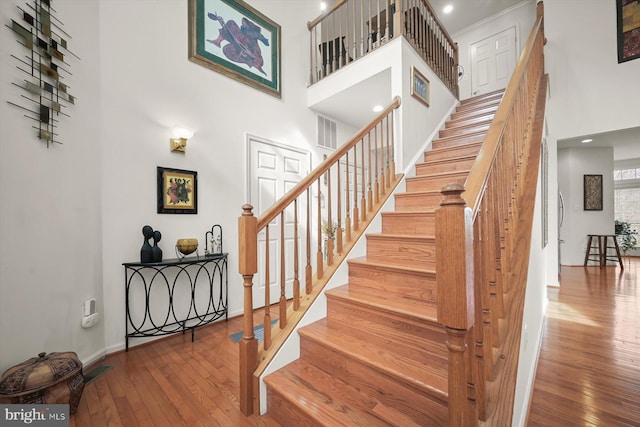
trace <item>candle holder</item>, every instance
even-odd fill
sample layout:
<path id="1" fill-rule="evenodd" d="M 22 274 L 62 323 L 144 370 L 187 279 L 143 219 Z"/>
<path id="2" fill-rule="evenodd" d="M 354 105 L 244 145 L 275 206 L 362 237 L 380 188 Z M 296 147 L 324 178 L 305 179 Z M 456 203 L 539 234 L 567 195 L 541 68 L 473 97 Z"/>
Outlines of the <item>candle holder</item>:
<path id="1" fill-rule="evenodd" d="M 205 233 L 205 256 L 211 255 L 223 254 L 222 236 L 222 227 L 217 224 L 212 226 L 211 230 Z"/>

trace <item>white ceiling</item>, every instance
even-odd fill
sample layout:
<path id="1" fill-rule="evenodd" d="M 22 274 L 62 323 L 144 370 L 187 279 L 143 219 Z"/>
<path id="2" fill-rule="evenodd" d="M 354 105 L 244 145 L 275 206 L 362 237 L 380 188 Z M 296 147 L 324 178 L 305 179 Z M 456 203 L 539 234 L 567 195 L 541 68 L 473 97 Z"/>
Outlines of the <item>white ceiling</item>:
<path id="1" fill-rule="evenodd" d="M 558 149 L 571 148 L 585 148 L 610 147 L 614 147 L 614 160 L 622 160 L 628 158 L 627 152 L 637 152 L 631 148 L 640 146 L 640 127 L 631 128 L 590 135 L 583 135 L 558 141 Z M 581 143 L 586 139 L 593 139 L 588 143 Z"/>
<path id="2" fill-rule="evenodd" d="M 429 0 L 440 21 L 451 36 L 462 29 L 485 19 L 526 0 Z M 452 12 L 445 15 L 443 12 L 444 7 L 449 4 L 453 6 Z"/>

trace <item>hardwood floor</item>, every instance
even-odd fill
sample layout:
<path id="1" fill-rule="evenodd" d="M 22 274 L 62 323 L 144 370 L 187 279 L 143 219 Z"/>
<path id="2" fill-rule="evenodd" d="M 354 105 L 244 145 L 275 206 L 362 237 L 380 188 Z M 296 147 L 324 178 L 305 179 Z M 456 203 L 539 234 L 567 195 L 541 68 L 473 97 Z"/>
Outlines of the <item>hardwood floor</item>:
<path id="1" fill-rule="evenodd" d="M 78 410 L 71 418 L 70 427 L 122 426 L 126 427 L 145 426 L 159 427 L 164 426 L 280 426 L 277 422 L 269 417 L 245 417 L 240 413 L 238 400 L 239 380 L 238 344 L 231 339 L 230 335 L 242 329 L 242 317 L 232 319 L 197 329 L 195 342 L 191 343 L 191 333 L 179 334 L 108 356 L 102 364 L 113 367 L 85 387 Z M 255 325 L 261 324 L 262 312 L 256 314 Z"/>
<path id="2" fill-rule="evenodd" d="M 529 417 L 529 426 L 640 426 L 640 291 L 638 287 L 638 274 L 640 270 L 640 258 L 624 258 L 624 272 L 618 267 L 562 267 L 560 288 L 549 292 L 549 304 Z"/>
<path id="3" fill-rule="evenodd" d="M 560 290 L 550 290 L 550 299 L 529 417 L 528 426 L 640 426 L 640 292 L 637 281 L 640 270 L 640 258 L 625 259 L 625 269 L 622 273 L 618 267 L 563 267 Z M 189 333 L 176 335 L 109 356 L 102 364 L 114 366 L 85 388 L 77 413 L 71 417 L 71 426 L 84 427 L 115 426 L 279 426 L 271 417 L 244 417 L 238 410 L 238 345 L 228 336 L 242 329 L 242 318 L 237 318 L 197 330 L 195 343 L 191 343 Z M 261 323 L 261 313 L 255 316 L 256 325 Z"/>

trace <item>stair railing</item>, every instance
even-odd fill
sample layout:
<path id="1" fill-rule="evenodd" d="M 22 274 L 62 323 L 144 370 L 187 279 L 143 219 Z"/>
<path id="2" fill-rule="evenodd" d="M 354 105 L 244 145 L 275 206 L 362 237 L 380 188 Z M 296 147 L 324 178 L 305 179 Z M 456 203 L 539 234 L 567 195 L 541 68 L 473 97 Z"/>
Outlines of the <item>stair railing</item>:
<path id="1" fill-rule="evenodd" d="M 398 183 L 400 178 L 395 171 L 394 112 L 400 105 L 400 98 L 396 97 L 390 105 L 350 140 L 340 147 L 271 207 L 258 217 L 254 216 L 252 205 L 244 205 L 242 216 L 238 219 L 239 235 L 239 271 L 244 281 L 244 319 L 243 336 L 240 342 L 240 409 L 246 416 L 259 411 L 259 379 L 269 363 L 350 250 Z M 264 307 L 263 323 L 264 341 L 260 345 L 254 333 L 254 276 L 264 289 L 264 300 L 255 302 L 257 306 Z M 277 283 L 279 296 L 271 298 L 271 285 Z M 272 305 L 276 306 L 278 321 L 272 326 Z"/>
<path id="2" fill-rule="evenodd" d="M 449 426 L 477 425 L 478 421 L 510 424 L 512 418 L 531 236 L 546 94 L 547 79 L 544 73 L 544 51 L 543 6 L 541 1 L 537 9 L 537 19 L 522 55 L 464 187 L 458 184 L 452 184 L 442 189 L 444 200 L 436 214 L 438 319 L 445 327 L 449 352 Z"/>
<path id="3" fill-rule="evenodd" d="M 453 94 L 458 98 L 458 49 L 427 0 L 338 0 L 324 13 L 307 24 L 310 34 L 310 71 L 309 82 L 313 84 L 343 67 L 375 50 L 391 40 L 394 36 L 403 35 Z"/>

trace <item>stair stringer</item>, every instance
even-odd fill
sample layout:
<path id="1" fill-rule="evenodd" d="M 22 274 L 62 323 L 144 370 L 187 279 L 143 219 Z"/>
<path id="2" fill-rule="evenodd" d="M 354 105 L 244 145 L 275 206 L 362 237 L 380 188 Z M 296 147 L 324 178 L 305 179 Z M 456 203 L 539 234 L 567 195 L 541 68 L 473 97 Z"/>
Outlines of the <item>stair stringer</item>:
<path id="1" fill-rule="evenodd" d="M 425 152 L 431 149 L 433 140 L 437 138 L 440 130 L 444 128 L 445 123 L 459 105 L 459 101 L 452 105 L 415 155 L 408 164 L 403 176 L 394 190 L 363 232 L 352 249 L 343 260 L 325 286 L 321 293 L 311 305 L 282 346 L 265 369 L 259 379 L 260 403 L 260 415 L 267 413 L 267 388 L 264 377 L 275 371 L 300 358 L 300 338 L 297 329 L 327 317 L 327 300 L 325 295 L 326 291 L 348 283 L 348 259 L 366 256 L 367 243 L 366 234 L 381 233 L 382 227 L 382 212 L 395 211 L 395 197 L 391 196 L 406 191 L 406 178 L 415 176 L 415 164 L 421 161 Z"/>

